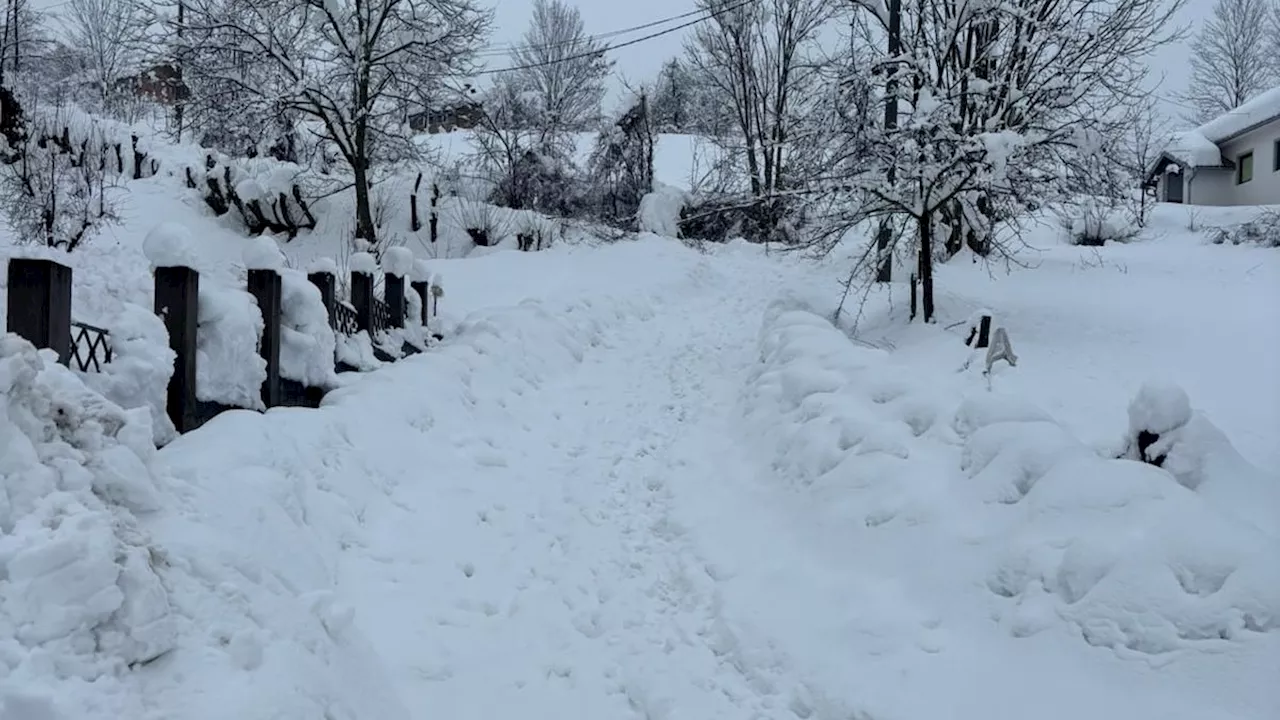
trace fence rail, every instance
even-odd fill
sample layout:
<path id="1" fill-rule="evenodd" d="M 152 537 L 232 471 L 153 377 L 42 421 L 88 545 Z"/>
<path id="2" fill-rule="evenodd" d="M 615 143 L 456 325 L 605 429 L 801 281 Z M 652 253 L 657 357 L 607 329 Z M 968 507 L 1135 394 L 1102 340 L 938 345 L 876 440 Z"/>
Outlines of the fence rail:
<path id="1" fill-rule="evenodd" d="M 334 307 L 333 328 L 337 334 L 350 336 L 356 334 L 359 330 L 359 323 L 357 311 L 351 305 L 344 301 L 339 301 L 334 303 Z"/>
<path id="2" fill-rule="evenodd" d="M 71 321 L 71 340 L 69 366 L 82 372 L 101 372 L 102 367 L 110 363 L 113 358 L 113 350 L 110 343 L 109 332 L 105 329 L 87 323 Z"/>

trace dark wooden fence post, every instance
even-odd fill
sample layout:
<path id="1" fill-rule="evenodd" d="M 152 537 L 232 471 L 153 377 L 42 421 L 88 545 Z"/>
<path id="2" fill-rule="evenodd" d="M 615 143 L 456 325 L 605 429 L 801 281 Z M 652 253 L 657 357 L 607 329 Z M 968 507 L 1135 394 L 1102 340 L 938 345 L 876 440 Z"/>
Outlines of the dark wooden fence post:
<path id="1" fill-rule="evenodd" d="M 14 258 L 9 260 L 8 273 L 7 330 L 29 341 L 38 348 L 54 350 L 61 364 L 68 364 L 71 347 L 72 268 L 50 260 Z"/>
<path id="2" fill-rule="evenodd" d="M 278 407 L 282 401 L 280 366 L 282 307 L 282 280 L 278 271 L 266 269 L 250 269 L 248 273 L 247 290 L 257 301 L 264 323 L 259 343 L 259 351 L 266 363 L 266 376 L 261 391 L 262 399 L 266 408 Z"/>
<path id="3" fill-rule="evenodd" d="M 372 273 L 354 270 L 351 274 L 351 303 L 356 312 L 358 330 L 368 332 L 372 338 L 374 332 L 374 308 L 375 298 L 374 277 Z"/>
<path id="4" fill-rule="evenodd" d="M 389 322 L 390 327 L 399 328 L 404 328 L 406 315 L 405 304 L 405 278 L 388 272 L 384 278 L 384 298 L 388 308 Z"/>
<path id="5" fill-rule="evenodd" d="M 331 272 L 309 272 L 308 279 L 320 292 L 322 301 L 328 313 L 330 327 L 336 328 L 335 306 L 336 300 L 336 278 Z"/>
<path id="6" fill-rule="evenodd" d="M 429 281 L 422 279 L 411 282 L 412 289 L 417 293 L 420 298 L 420 322 L 423 327 L 428 326 L 428 305 L 430 301 L 429 290 Z"/>
<path id="7" fill-rule="evenodd" d="M 169 335 L 170 347 L 175 352 L 174 369 L 167 389 L 166 410 L 177 431 L 182 434 L 198 427 L 196 387 L 196 369 L 199 281 L 199 275 L 196 270 L 186 267 L 157 267 L 154 272 L 154 310 L 164 323 Z"/>

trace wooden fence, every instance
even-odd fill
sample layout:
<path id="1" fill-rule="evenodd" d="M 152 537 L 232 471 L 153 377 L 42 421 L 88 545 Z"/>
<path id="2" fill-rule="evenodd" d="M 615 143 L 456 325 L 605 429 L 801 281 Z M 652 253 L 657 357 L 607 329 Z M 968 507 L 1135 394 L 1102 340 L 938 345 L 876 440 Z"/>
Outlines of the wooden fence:
<path id="1" fill-rule="evenodd" d="M 72 319 L 72 268 L 48 259 L 13 259 L 8 262 L 7 329 L 39 347 L 54 350 L 60 363 L 80 372 L 98 372 L 114 358 L 108 330 Z M 186 433 L 231 407 L 197 399 L 196 376 L 200 274 L 190 267 L 162 267 L 154 269 L 154 311 L 162 320 L 168 332 L 170 347 L 176 355 L 167 390 L 166 409 L 178 432 Z M 318 288 L 337 339 L 366 331 L 372 340 L 385 331 L 406 326 L 406 278 L 388 273 L 383 278 L 383 298 L 376 297 L 376 278 L 369 272 L 352 272 L 350 276 L 351 302 L 337 298 L 337 278 L 330 272 L 309 273 L 308 280 Z M 317 407 L 328 388 L 313 388 L 280 376 L 282 324 L 282 276 L 274 270 L 248 270 L 246 289 L 256 300 L 265 324 L 257 347 L 266 364 L 266 378 L 260 391 L 266 408 L 285 406 Z M 413 280 L 409 284 L 422 300 L 420 322 L 425 329 L 436 311 L 432 289 L 426 280 Z M 406 355 L 426 350 L 406 342 L 400 351 Z M 375 346 L 378 359 L 391 362 L 396 356 Z M 335 369 L 340 372 L 358 370 L 339 361 L 335 353 Z"/>

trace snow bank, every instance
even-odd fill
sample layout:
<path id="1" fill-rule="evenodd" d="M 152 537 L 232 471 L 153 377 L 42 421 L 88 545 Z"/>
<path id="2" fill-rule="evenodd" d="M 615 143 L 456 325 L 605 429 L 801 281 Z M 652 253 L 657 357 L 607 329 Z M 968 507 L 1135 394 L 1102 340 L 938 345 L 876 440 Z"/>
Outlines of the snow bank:
<path id="1" fill-rule="evenodd" d="M 1165 470 L 1133 460 L 1101 458 L 1040 409 L 1016 397 L 976 390 L 956 407 L 948 391 L 897 368 L 888 352 L 855 346 L 824 318 L 777 305 L 767 313 L 761 340 L 761 361 L 748 380 L 743 407 L 751 438 L 777 475 L 789 479 L 826 513 L 886 535 L 878 552 L 892 557 L 891 537 L 904 547 L 954 547 L 957 557 L 944 561 L 962 570 L 914 570 L 938 583 L 986 583 L 992 612 L 1013 637 L 1027 637 L 1068 624 L 1089 644 L 1152 654 L 1226 641 L 1246 642 L 1258 634 L 1280 630 L 1280 583 L 1277 481 L 1248 466 L 1212 426 L 1192 412 L 1187 397 L 1175 388 L 1153 385 L 1143 389 L 1131 409 L 1134 429 L 1159 428 L 1163 444 L 1147 450 L 1165 454 Z M 958 585 L 945 590 L 961 596 L 966 588 Z"/>
<path id="2" fill-rule="evenodd" d="M 0 337 L 0 518 L 0 716 L 8 718 L 103 718 L 140 717 L 141 709 L 119 690 L 127 668 L 156 660 L 175 649 L 177 630 L 167 588 L 158 574 L 165 563 L 137 518 L 159 508 L 161 497 L 149 464 L 155 452 L 147 410 L 125 411 L 88 389 L 75 375 L 14 334 Z M 77 708 L 74 698 L 92 684 L 101 696 L 92 705 Z"/>
<path id="3" fill-rule="evenodd" d="M 229 288 L 211 283 L 201 283 L 199 290 L 199 312 L 197 338 L 197 399 L 229 406 L 263 410 L 261 387 L 266 378 L 266 363 L 257 350 L 264 323 L 254 297 L 245 290 Z"/>

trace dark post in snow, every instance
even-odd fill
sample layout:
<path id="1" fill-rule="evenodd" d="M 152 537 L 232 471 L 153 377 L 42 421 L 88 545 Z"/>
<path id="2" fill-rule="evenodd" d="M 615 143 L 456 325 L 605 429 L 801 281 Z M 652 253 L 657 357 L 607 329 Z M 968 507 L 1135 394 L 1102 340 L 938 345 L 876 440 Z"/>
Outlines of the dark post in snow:
<path id="1" fill-rule="evenodd" d="M 13 258 L 9 261 L 8 274 L 7 329 L 29 341 L 38 348 L 54 350 L 61 364 L 67 364 L 70 358 L 71 338 L 72 271 L 69 267 L 50 260 Z"/>
<path id="2" fill-rule="evenodd" d="M 313 272 L 308 275 L 308 279 L 320 292 L 322 301 L 327 311 L 330 327 L 335 328 L 337 323 L 335 315 L 336 289 L 336 277 L 330 272 Z"/>
<path id="3" fill-rule="evenodd" d="M 372 338 L 375 329 L 374 314 L 375 298 L 374 277 L 372 273 L 356 271 L 351 271 L 351 303 L 356 312 L 357 330 L 368 332 Z"/>
<path id="4" fill-rule="evenodd" d="M 884 112 L 884 128 L 887 133 L 897 128 L 898 112 L 898 56 L 901 51 L 901 0 L 888 0 L 889 23 L 888 28 L 888 49 L 889 63 L 885 89 L 886 102 Z M 878 257 L 877 282 L 890 283 L 892 262 L 890 250 L 893 231 L 890 218 L 883 218 L 880 223 L 877 234 L 877 253 Z M 896 177 L 896 168 L 891 164 L 887 171 L 887 181 L 890 186 L 894 184 Z"/>
<path id="5" fill-rule="evenodd" d="M 966 344 L 975 349 L 987 348 L 990 344 L 992 318 L 991 314 L 983 313 L 980 317 L 978 325 L 971 328 Z"/>
<path id="6" fill-rule="evenodd" d="M 197 428 L 196 365 L 199 277 L 195 269 L 184 267 L 159 267 L 154 270 L 154 311 L 164 321 L 171 347 L 175 354 L 173 373 L 168 384 L 166 402 L 167 413 L 179 433 L 184 433 Z"/>
<path id="7" fill-rule="evenodd" d="M 259 343 L 259 351 L 266 364 L 266 377 L 261 389 L 262 400 L 266 408 L 278 407 L 282 402 L 281 387 L 280 362 L 282 306 L 282 283 L 280 274 L 274 270 L 252 269 L 248 271 L 247 290 L 255 297 L 264 322 L 263 328 Z"/>
<path id="8" fill-rule="evenodd" d="M 406 315 L 405 304 L 405 278 L 400 276 L 387 272 L 384 278 L 384 297 L 388 310 L 388 323 L 390 327 L 399 328 L 404 328 Z"/>
<path id="9" fill-rule="evenodd" d="M 440 192 L 438 184 L 434 182 L 432 183 L 431 208 L 429 218 L 429 234 L 430 242 L 434 244 L 438 239 L 438 201 L 440 197 Z"/>
<path id="10" fill-rule="evenodd" d="M 420 322 L 423 327 L 428 326 L 428 305 L 430 301 L 429 290 L 429 282 L 426 280 L 416 280 L 411 282 L 411 288 L 416 292 L 420 299 Z"/>

